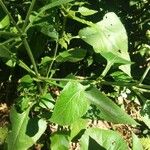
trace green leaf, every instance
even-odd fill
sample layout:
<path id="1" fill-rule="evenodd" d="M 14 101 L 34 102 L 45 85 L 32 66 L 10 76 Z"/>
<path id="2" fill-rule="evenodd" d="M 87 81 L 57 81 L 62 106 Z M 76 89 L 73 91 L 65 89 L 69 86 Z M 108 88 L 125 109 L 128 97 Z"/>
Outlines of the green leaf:
<path id="1" fill-rule="evenodd" d="M 82 6 L 83 7 L 79 7 L 78 11 L 81 15 L 86 16 L 92 15 L 98 12 L 98 11 L 90 9 L 86 7 Z"/>
<path id="2" fill-rule="evenodd" d="M 6 58 L 10 59 L 12 54 L 9 49 L 5 46 L 4 45 L 0 45 L 0 57 Z"/>
<path id="3" fill-rule="evenodd" d="M 150 100 L 147 100 L 143 106 L 140 113 L 141 113 L 142 119 L 146 125 L 150 128 Z"/>
<path id="4" fill-rule="evenodd" d="M 85 57 L 86 53 L 86 50 L 85 49 L 77 48 L 73 48 L 75 49 L 70 49 L 70 50 L 59 53 L 59 54 L 56 60 L 58 62 L 63 62 L 67 61 L 72 62 L 77 62 L 81 60 Z"/>
<path id="5" fill-rule="evenodd" d="M 53 8 L 54 7 L 62 5 L 70 2 L 74 0 L 57 0 L 53 2 L 49 4 L 48 4 L 41 8 L 39 13 L 41 14 L 42 13 L 49 9 Z"/>
<path id="6" fill-rule="evenodd" d="M 30 108 L 29 108 L 21 114 L 17 112 L 15 108 L 13 107 L 11 110 L 10 114 L 10 118 L 12 125 L 12 129 L 8 135 L 7 144 L 8 142 L 8 150 L 25 150 L 32 146 L 40 137 L 42 135 L 46 128 L 46 121 L 42 120 L 43 119 L 34 118 L 30 119 L 28 116 L 29 114 Z"/>
<path id="7" fill-rule="evenodd" d="M 20 83 L 25 83 L 30 84 L 34 81 L 33 80 L 30 75 L 26 75 L 24 76 L 20 79 Z"/>
<path id="8" fill-rule="evenodd" d="M 16 66 L 16 61 L 12 59 L 8 60 L 5 64 L 10 67 L 13 68 Z"/>
<path id="9" fill-rule="evenodd" d="M 31 26 L 32 28 L 32 24 L 36 21 L 39 20 L 40 17 L 38 16 L 42 16 L 40 15 L 44 14 L 44 12 L 55 7 L 68 3 L 74 1 L 72 0 L 57 0 L 53 2 L 50 2 L 50 3 L 46 5 L 41 8 L 40 9 L 38 13 L 35 12 L 35 16 L 33 15 L 31 15 L 29 19 L 30 21 L 30 22 L 26 29 L 27 31 Z"/>
<path id="10" fill-rule="evenodd" d="M 104 94 L 94 87 L 92 87 L 86 90 L 86 95 L 90 102 L 94 104 L 100 109 L 101 113 L 100 112 L 100 117 L 108 121 L 114 122 L 115 123 L 119 123 L 135 125 L 138 124 L 135 121 L 120 108 L 110 99 Z"/>
<path id="11" fill-rule="evenodd" d="M 123 72 L 119 71 L 116 71 L 111 74 L 111 75 L 116 82 L 121 82 L 119 83 L 124 82 L 130 82 L 134 80 L 129 76 Z"/>
<path id="12" fill-rule="evenodd" d="M 29 106 L 30 102 L 30 98 L 26 96 L 22 97 L 24 96 L 19 96 L 21 97 L 18 97 L 16 101 L 17 101 L 17 107 L 20 112 L 22 112 L 26 110 Z"/>
<path id="13" fill-rule="evenodd" d="M 60 95 L 56 101 L 55 108 L 54 106 L 54 111 L 52 115 L 51 121 L 55 123 L 57 123 L 61 125 L 69 125 L 71 124 L 83 116 L 86 112 L 88 108 L 89 104 L 86 97 L 84 90 L 85 90 L 85 87 L 84 87 L 79 83 L 75 81 L 71 81 L 67 83 L 67 84 L 64 88 Z"/>
<path id="14" fill-rule="evenodd" d="M 143 148 L 141 143 L 137 136 L 133 133 L 132 134 L 132 142 L 133 140 L 132 146 L 132 150 L 143 150 Z"/>
<path id="15" fill-rule="evenodd" d="M 79 36 L 86 42 L 91 45 L 96 53 L 100 53 L 108 62 L 112 62 L 110 64 L 118 63 L 121 64 L 131 64 L 130 59 L 128 52 L 128 41 L 126 31 L 123 25 L 118 17 L 115 13 L 111 12 L 109 12 L 104 16 L 103 20 L 95 24 L 80 30 L 79 32 Z M 130 65 L 125 65 L 127 66 L 122 66 L 120 69 L 130 75 Z"/>
<path id="16" fill-rule="evenodd" d="M 47 22 L 43 22 L 35 25 L 37 28 L 38 30 L 39 28 L 40 32 L 47 36 L 48 36 L 54 39 L 55 40 L 59 39 L 58 38 L 58 33 L 55 29 L 53 25 L 52 25 Z"/>
<path id="17" fill-rule="evenodd" d="M 54 59 L 50 58 L 52 57 L 46 56 L 42 58 L 41 61 L 40 65 L 44 65 L 49 63 Z"/>
<path id="18" fill-rule="evenodd" d="M 86 128 L 88 124 L 88 120 L 84 119 L 80 118 L 82 119 L 79 119 L 75 122 L 72 124 L 71 123 L 71 127 L 69 128 L 71 128 L 71 132 L 70 136 L 71 140 L 76 136 L 77 136 L 80 131 L 84 129 L 86 129 Z"/>
<path id="19" fill-rule="evenodd" d="M 0 29 L 2 29 L 8 26 L 9 26 L 10 22 L 9 17 L 7 14 L 0 22 Z"/>
<path id="20" fill-rule="evenodd" d="M 80 149 L 83 150 L 113 150 L 128 150 L 128 147 L 126 143 L 123 139 L 117 132 L 109 130 L 105 130 L 97 128 L 90 128 L 86 130 L 86 131 L 80 140 L 80 147 L 81 145 Z"/>
<path id="21" fill-rule="evenodd" d="M 51 141 L 50 149 L 53 150 L 68 150 L 69 148 L 69 143 L 68 136 L 64 134 L 54 133 L 51 137 L 50 139 Z"/>
<path id="22" fill-rule="evenodd" d="M 46 93 L 46 94 L 41 96 L 40 99 L 40 103 L 39 104 L 42 108 L 49 109 L 53 109 L 54 107 L 54 102 L 55 102 L 53 98 L 50 93 Z"/>

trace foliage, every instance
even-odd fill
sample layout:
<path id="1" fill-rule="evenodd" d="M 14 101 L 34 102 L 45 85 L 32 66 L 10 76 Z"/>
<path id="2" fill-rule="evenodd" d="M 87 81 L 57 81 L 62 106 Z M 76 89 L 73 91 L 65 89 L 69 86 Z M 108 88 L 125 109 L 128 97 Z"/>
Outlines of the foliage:
<path id="1" fill-rule="evenodd" d="M 58 0 L 31 1 L 27 0 L 19 1 L 4 1 L 0 0 L 0 63 L 1 68 L 0 73 L 5 78 L 0 78 L 1 85 L 0 92 L 5 82 L 9 83 L 16 83 L 17 88 L 10 88 L 15 96 L 15 102 L 11 102 L 10 118 L 11 126 L 7 135 L 7 139 L 3 138 L 8 150 L 19 150 L 32 149 L 35 144 L 40 144 L 41 148 L 46 149 L 57 149 L 66 150 L 70 148 L 70 143 L 73 142 L 80 144 L 80 149 L 110 149 L 117 150 L 118 147 L 125 150 L 130 148 L 135 149 L 142 147 L 139 139 L 133 132 L 132 136 L 132 145 L 128 144 L 116 131 L 106 130 L 89 126 L 89 119 L 94 119 L 108 122 L 110 124 L 123 124 L 134 127 L 141 126 L 141 122 L 144 123 L 147 129 L 149 128 L 149 102 L 148 97 L 150 92 L 149 77 L 150 63 L 148 62 L 150 54 L 149 35 L 149 21 L 147 9 L 149 4 L 148 1 L 141 0 L 126 2 L 121 0 L 117 2 L 116 7 L 111 6 L 117 1 L 95 1 L 96 3 L 90 1 Z M 126 100 L 131 104 L 140 105 L 140 121 L 129 114 L 126 108 Z M 138 67 L 145 65 L 140 72 Z M 128 12 L 124 10 L 126 4 Z M 52 130 L 55 125 L 57 126 L 55 130 Z M 138 32 L 142 35 L 137 36 Z M 141 10 L 143 12 L 138 14 Z"/>

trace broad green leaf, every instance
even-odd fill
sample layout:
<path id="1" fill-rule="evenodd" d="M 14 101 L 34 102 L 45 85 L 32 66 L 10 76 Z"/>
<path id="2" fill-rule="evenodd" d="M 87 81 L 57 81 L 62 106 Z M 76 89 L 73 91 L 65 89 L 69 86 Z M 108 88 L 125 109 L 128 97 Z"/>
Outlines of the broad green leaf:
<path id="1" fill-rule="evenodd" d="M 86 53 L 86 50 L 78 48 L 73 48 L 75 49 L 70 49 L 70 50 L 59 53 L 59 54 L 56 60 L 58 62 L 63 62 L 67 61 L 72 62 L 77 62 L 81 60 L 85 57 Z"/>
<path id="2" fill-rule="evenodd" d="M 94 104 L 100 109 L 101 113 L 100 112 L 100 117 L 108 121 L 114 122 L 115 123 L 119 123 L 135 125 L 138 124 L 135 121 L 120 108 L 110 99 L 104 94 L 100 91 L 94 87 L 92 87 L 86 90 L 86 96 L 89 101 Z"/>
<path id="3" fill-rule="evenodd" d="M 69 148 L 69 143 L 68 136 L 64 134 L 54 133 L 51 137 L 50 139 L 51 141 L 50 149 L 53 150 L 68 150 Z"/>
<path id="4" fill-rule="evenodd" d="M 90 9 L 86 7 L 82 6 L 83 7 L 79 7 L 78 11 L 81 15 L 86 16 L 92 15 L 98 12 L 98 11 Z"/>
<path id="5" fill-rule="evenodd" d="M 14 107 L 11 109 L 10 116 L 10 120 L 12 124 L 12 129 L 8 135 L 7 144 L 8 142 L 8 150 L 26 150 L 34 144 L 40 137 L 46 129 L 46 121 L 42 120 L 43 119 L 34 118 L 30 119 L 28 116 L 29 114 L 30 108 L 29 108 L 21 114 L 17 112 L 15 108 Z"/>
<path id="6" fill-rule="evenodd" d="M 84 129 L 86 129 L 86 128 L 88 124 L 88 120 L 84 119 L 80 118 L 82 119 L 79 119 L 75 122 L 72 124 L 71 123 L 71 127 L 69 128 L 71 128 L 71 132 L 70 136 L 71 140 L 76 136 L 77 136 L 80 131 Z"/>
<path id="7" fill-rule="evenodd" d="M 115 13 L 111 12 L 109 12 L 104 16 L 103 20 L 95 24 L 80 30 L 79 32 L 79 36 L 86 42 L 91 45 L 96 53 L 100 53 L 108 62 L 111 62 L 111 64 L 117 63 L 122 64 L 131 64 L 130 59 L 128 52 L 128 43 L 127 34 L 125 29 L 123 25 L 118 17 Z M 121 69 L 126 73 L 130 75 L 130 65 L 126 65 L 119 68 Z"/>
<path id="8" fill-rule="evenodd" d="M 143 109 L 142 107 L 140 114 L 141 112 L 142 119 L 146 125 L 150 128 L 150 100 L 147 100 L 143 106 Z"/>
<path id="9" fill-rule="evenodd" d="M 6 46 L 2 45 L 0 45 L 0 57 L 2 57 L 10 59 L 12 54 Z"/>
<path id="10" fill-rule="evenodd" d="M 60 125 L 69 125 L 71 124 L 83 116 L 86 112 L 88 108 L 89 104 L 89 103 L 87 100 L 85 93 L 85 87 L 84 87 L 79 83 L 76 81 L 71 81 L 67 83 L 67 84 L 64 88 L 60 95 L 56 101 L 55 108 L 54 106 L 54 111 L 52 115 L 51 121 Z"/>
<path id="11" fill-rule="evenodd" d="M 8 26 L 9 26 L 10 22 L 9 17 L 7 14 L 0 22 L 0 29 L 2 29 Z"/>
<path id="12" fill-rule="evenodd" d="M 86 130 L 86 131 L 80 140 L 80 147 L 81 145 L 80 149 L 83 150 L 128 150 L 128 147 L 126 143 L 123 139 L 117 132 L 109 130 L 105 130 L 97 128 L 90 128 Z"/>
<path id="13" fill-rule="evenodd" d="M 132 150 L 143 150 L 142 144 L 141 143 L 137 136 L 133 133 L 132 134 L 132 142 L 133 140 L 132 145 Z"/>

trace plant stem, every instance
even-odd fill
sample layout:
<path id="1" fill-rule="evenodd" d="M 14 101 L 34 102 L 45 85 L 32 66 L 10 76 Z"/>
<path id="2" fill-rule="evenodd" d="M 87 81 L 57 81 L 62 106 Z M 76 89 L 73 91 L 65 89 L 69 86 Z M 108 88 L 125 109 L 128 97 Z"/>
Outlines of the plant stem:
<path id="1" fill-rule="evenodd" d="M 24 32 L 20 29 L 15 21 L 8 10 L 5 5 L 2 1 L 3 0 L 0 0 L 0 4 L 3 9 L 4 10 L 11 20 L 13 24 L 16 28 L 18 31 L 19 35 L 22 40 L 28 55 L 30 59 L 34 69 L 35 73 L 37 77 L 38 78 L 39 78 L 39 74 L 37 68 L 34 57 L 33 56 L 33 55 L 27 40 L 26 37 L 25 35 L 24 37 L 25 32 Z M 36 0 L 33 0 L 30 7 L 26 18 L 25 23 L 23 27 L 23 29 L 27 27 L 26 26 L 28 22 L 29 17 L 34 5 L 35 1 Z M 42 93 L 42 89 L 40 84 L 38 82 L 37 85 L 40 93 Z"/>
<path id="2" fill-rule="evenodd" d="M 0 36 L 4 36 L 13 37 L 18 37 L 20 35 L 17 34 L 5 31 L 0 31 Z"/>
<path id="3" fill-rule="evenodd" d="M 102 80 L 101 82 L 97 81 L 99 82 L 95 82 L 95 80 L 85 79 L 80 79 L 76 78 L 78 79 L 74 79 L 58 78 L 53 78 L 39 77 L 38 81 L 44 81 L 49 83 L 53 83 L 55 81 L 67 81 L 65 82 L 74 81 L 82 82 L 84 81 L 89 82 L 95 85 L 96 84 L 98 83 L 102 85 L 108 85 L 115 86 L 126 87 L 141 90 L 139 91 L 150 92 L 150 85 L 148 85 L 140 84 L 139 86 L 138 82 L 131 83 L 123 82 L 114 82 L 106 81 L 102 79 Z"/>
<path id="4" fill-rule="evenodd" d="M 142 101 L 144 104 L 146 102 L 146 98 L 143 96 L 142 95 L 139 91 L 140 90 L 133 89 L 132 90 Z"/>
<path id="5" fill-rule="evenodd" d="M 23 43 L 25 47 L 29 57 L 31 61 L 35 72 L 38 78 L 39 76 L 39 75 L 35 61 L 31 50 L 26 38 L 21 39 L 23 40 Z"/>
<path id="6" fill-rule="evenodd" d="M 22 31 L 24 32 L 29 20 L 30 15 L 32 11 L 35 4 L 36 0 L 32 0 L 31 4 L 27 13 L 24 24 L 23 25 Z"/>
<path id="7" fill-rule="evenodd" d="M 57 53 L 58 49 L 58 44 L 59 46 L 58 41 L 56 41 L 56 45 L 54 53 L 53 59 L 48 69 L 47 76 L 46 77 L 48 78 L 51 71 L 53 65 L 56 58 Z"/>
<path id="8" fill-rule="evenodd" d="M 11 20 L 14 26 L 15 26 L 19 33 L 19 36 L 23 38 L 22 39 L 23 43 L 25 47 L 29 57 L 32 63 L 34 69 L 37 76 L 38 77 L 39 76 L 35 61 L 31 50 L 28 43 L 26 39 L 26 37 L 22 37 L 23 34 L 22 30 L 20 29 L 15 21 L 8 10 L 5 5 L 2 1 L 3 0 L 0 0 L 0 4 L 3 9 L 9 17 Z"/>
<path id="9" fill-rule="evenodd" d="M 150 62 L 149 64 L 148 62 L 147 67 L 139 82 L 140 85 L 144 80 L 150 69 Z"/>
<path id="10" fill-rule="evenodd" d="M 58 78 L 49 78 L 41 77 L 38 79 L 48 81 L 67 81 L 65 82 L 72 81 L 80 81 L 78 82 L 86 81 L 85 79 L 72 79 Z M 90 80 L 87 80 L 87 82 L 88 81 Z"/>
<path id="11" fill-rule="evenodd" d="M 139 83 L 138 87 L 143 88 L 150 90 L 150 85 L 140 84 Z"/>
<path id="12" fill-rule="evenodd" d="M 3 9 L 7 15 L 8 15 L 11 20 L 13 24 L 16 28 L 18 31 L 20 35 L 22 35 L 22 31 L 21 30 L 14 19 L 13 18 L 8 10 L 5 5 L 2 1 L 3 0 L 0 0 L 0 4 Z"/>
<path id="13" fill-rule="evenodd" d="M 19 60 L 18 59 L 17 63 L 19 66 L 26 70 L 26 71 L 34 76 L 36 75 L 34 71 L 27 66 L 23 61 Z"/>
<path id="14" fill-rule="evenodd" d="M 103 77 L 101 78 L 105 77 L 108 72 L 113 64 L 112 62 L 107 61 L 107 62 L 106 66 L 101 75 Z"/>
<path id="15" fill-rule="evenodd" d="M 15 39 L 16 38 L 11 38 L 1 43 L 0 44 L 0 45 L 4 45 L 14 41 Z"/>

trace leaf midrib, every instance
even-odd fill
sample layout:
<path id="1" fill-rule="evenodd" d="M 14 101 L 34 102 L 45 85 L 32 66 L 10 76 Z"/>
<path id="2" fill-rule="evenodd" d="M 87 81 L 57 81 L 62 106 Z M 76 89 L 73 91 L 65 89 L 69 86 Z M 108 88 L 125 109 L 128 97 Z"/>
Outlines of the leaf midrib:
<path id="1" fill-rule="evenodd" d="M 25 114 L 20 124 L 19 129 L 15 137 L 15 139 L 12 145 L 12 150 L 15 150 L 13 148 L 15 145 L 20 133 L 21 128 L 28 114 L 29 113 L 25 113 Z M 16 113 L 17 113 L 17 112 L 16 111 Z M 12 130 L 12 132 L 13 132 L 13 131 Z"/>

